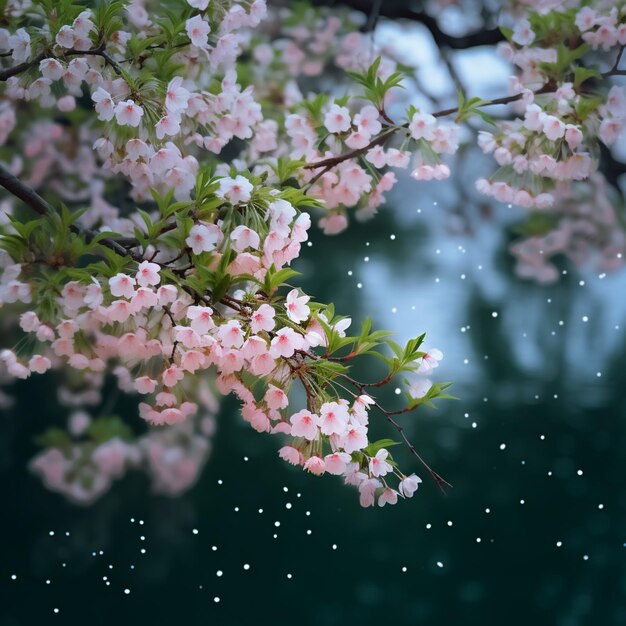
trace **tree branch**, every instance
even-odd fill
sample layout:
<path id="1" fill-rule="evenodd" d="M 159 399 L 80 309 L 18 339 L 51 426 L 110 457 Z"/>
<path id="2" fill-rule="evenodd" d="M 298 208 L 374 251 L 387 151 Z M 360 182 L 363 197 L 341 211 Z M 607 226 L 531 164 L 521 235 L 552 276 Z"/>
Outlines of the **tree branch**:
<path id="1" fill-rule="evenodd" d="M 33 189 L 21 181 L 10 172 L 4 166 L 0 165 L 0 186 L 4 187 L 7 191 L 19 199 L 36 212 L 43 216 L 49 215 L 54 213 L 52 206 Z M 129 256 L 135 261 L 140 262 L 143 260 L 141 256 L 125 247 L 121 243 L 128 244 L 133 240 L 126 238 L 118 240 L 110 238 L 100 239 L 99 243 L 105 246 L 121 256 Z M 75 234 L 84 236 L 87 242 L 92 241 L 99 233 L 84 228 L 77 224 L 70 224 L 70 230 Z"/>
<path id="2" fill-rule="evenodd" d="M 438 21 L 426 12 L 413 9 L 407 0 L 385 0 L 380 6 L 379 16 L 393 19 L 404 19 L 423 24 L 429 31 L 437 46 L 460 50 L 479 46 L 494 45 L 506 39 L 499 29 L 486 29 L 459 36 L 450 35 L 439 28 Z M 372 12 L 372 2 L 368 0 L 338 0 L 337 4 L 341 4 L 370 16 Z M 322 5 L 328 4 L 320 0 L 316 0 L 313 4 Z"/>

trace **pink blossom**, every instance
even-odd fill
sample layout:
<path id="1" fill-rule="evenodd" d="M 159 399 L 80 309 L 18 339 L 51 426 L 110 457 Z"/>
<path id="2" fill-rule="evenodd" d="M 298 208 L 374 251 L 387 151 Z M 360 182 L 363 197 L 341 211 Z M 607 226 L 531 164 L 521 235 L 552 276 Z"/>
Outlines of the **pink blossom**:
<path id="1" fill-rule="evenodd" d="M 103 121 L 109 121 L 115 116 L 115 104 L 111 96 L 107 91 L 100 87 L 91 95 L 92 99 L 95 104 L 95 109 L 98 114 L 98 118 Z"/>
<path id="2" fill-rule="evenodd" d="M 138 284 L 142 287 L 152 286 L 160 283 L 160 268 L 158 264 L 144 261 L 139 264 L 135 277 Z"/>
<path id="3" fill-rule="evenodd" d="M 218 327 L 217 335 L 224 347 L 228 348 L 232 347 L 239 348 L 243 345 L 244 337 L 240 322 L 236 320 L 230 320 L 230 321 Z"/>
<path id="4" fill-rule="evenodd" d="M 185 242 L 191 249 L 194 254 L 198 255 L 204 252 L 210 252 L 216 249 L 223 237 L 223 235 L 220 228 L 213 224 L 195 224 L 190 230 L 189 236 L 186 238 Z"/>
<path id="5" fill-rule="evenodd" d="M 349 112 L 347 108 L 336 104 L 333 104 L 325 115 L 324 120 L 324 127 L 331 133 L 340 133 L 348 131 L 351 126 L 351 121 Z"/>
<path id="6" fill-rule="evenodd" d="M 422 482 L 421 479 L 414 474 L 405 477 L 400 481 L 399 486 L 399 491 L 403 496 L 410 499 L 418 488 L 419 484 Z"/>
<path id="7" fill-rule="evenodd" d="M 165 105 L 168 112 L 176 115 L 181 113 L 186 110 L 191 93 L 181 85 L 183 81 L 182 77 L 176 77 L 170 81 L 167 87 L 165 101 Z"/>
<path id="8" fill-rule="evenodd" d="M 142 117 L 144 113 L 143 108 L 139 106 L 132 100 L 126 100 L 118 103 L 115 108 L 115 115 L 117 123 L 122 126 L 128 126 L 135 127 L 139 126 Z"/>
<path id="9" fill-rule="evenodd" d="M 233 243 L 232 246 L 235 251 L 241 252 L 248 248 L 258 250 L 260 245 L 260 237 L 255 231 L 244 225 L 239 225 L 231 233 L 230 238 Z"/>
<path id="10" fill-rule="evenodd" d="M 349 426 L 345 434 L 340 439 L 341 446 L 345 452 L 350 454 L 364 448 L 368 445 L 367 432 L 367 428 L 359 424 L 354 424 Z"/>
<path id="11" fill-rule="evenodd" d="M 212 309 L 210 307 L 202 306 L 190 306 L 187 310 L 186 314 L 188 319 L 191 320 L 191 328 L 197 333 L 201 335 L 208 333 L 208 331 L 215 327 L 212 317 L 213 313 Z"/>
<path id="12" fill-rule="evenodd" d="M 380 449 L 375 456 L 370 459 L 369 464 L 369 468 L 370 474 L 376 477 L 383 476 L 392 471 L 393 471 L 393 466 L 386 461 L 390 453 L 385 449 Z"/>
<path id="13" fill-rule="evenodd" d="M 120 273 L 109 279 L 109 285 L 112 296 L 119 297 L 130 298 L 135 294 L 134 286 L 136 283 L 135 279 L 125 274 Z"/>
<path id="14" fill-rule="evenodd" d="M 375 478 L 362 480 L 358 486 L 360 497 L 360 502 L 361 506 L 366 507 L 373 506 L 375 503 L 375 491 L 383 486 L 381 482 Z"/>
<path id="15" fill-rule="evenodd" d="M 244 177 L 239 175 L 234 178 L 222 178 L 219 182 L 219 189 L 217 193 L 218 196 L 226 198 L 232 205 L 250 202 L 253 185 Z"/>
<path id="16" fill-rule="evenodd" d="M 347 217 L 342 213 L 333 213 L 324 217 L 319 220 L 319 225 L 323 230 L 324 234 L 329 235 L 335 235 L 340 233 L 346 229 L 348 225 Z"/>
<path id="17" fill-rule="evenodd" d="M 289 327 L 284 327 L 279 330 L 271 341 L 270 354 L 273 358 L 283 357 L 288 358 L 292 356 L 296 350 L 302 349 L 303 345 L 303 340 L 302 336 Z"/>
<path id="18" fill-rule="evenodd" d="M 292 289 L 288 294 L 286 298 L 285 310 L 288 316 L 294 323 L 299 324 L 309 318 L 310 310 L 307 304 L 311 297 L 305 295 L 299 296 L 299 291 L 296 289 Z"/>
<path id="19" fill-rule="evenodd" d="M 347 465 L 351 460 L 351 456 L 344 452 L 337 452 L 327 455 L 324 459 L 326 472 L 335 475 L 343 475 L 346 471 Z"/>
<path id="20" fill-rule="evenodd" d="M 36 354 L 31 357 L 28 363 L 28 366 L 31 372 L 36 373 L 42 374 L 51 368 L 51 361 L 47 357 L 40 355 Z"/>
<path id="21" fill-rule="evenodd" d="M 311 456 L 304 464 L 304 469 L 315 475 L 321 475 L 325 473 L 325 460 L 318 456 Z"/>
<path id="22" fill-rule="evenodd" d="M 186 31 L 193 45 L 199 48 L 208 48 L 208 36 L 211 30 L 207 21 L 203 19 L 199 14 L 186 21 Z"/>
<path id="23" fill-rule="evenodd" d="M 436 118 L 429 114 L 417 112 L 413 114 L 413 115 L 409 124 L 409 130 L 413 139 L 417 140 L 424 139 L 431 142 L 434 138 L 434 133 L 437 123 Z"/>
<path id="24" fill-rule="evenodd" d="M 386 487 L 383 491 L 379 497 L 378 501 L 378 505 L 381 507 L 388 503 L 388 504 L 393 505 L 397 503 L 398 496 L 398 492 L 392 489 L 393 488 Z"/>
<path id="25" fill-rule="evenodd" d="M 147 376 L 143 376 L 135 379 L 135 388 L 138 393 L 145 394 L 153 393 L 156 388 L 157 382 L 158 381 L 154 380 Z"/>
<path id="26" fill-rule="evenodd" d="M 257 333 L 261 331 L 271 331 L 275 327 L 275 323 L 274 319 L 275 313 L 274 309 L 268 304 L 262 304 L 251 316 L 250 326 L 252 333 Z"/>
<path id="27" fill-rule="evenodd" d="M 304 409 L 291 416 L 290 420 L 289 420 L 292 426 L 291 431 L 291 435 L 295 437 L 302 437 L 310 441 L 317 440 L 319 433 L 318 425 L 319 423 L 319 419 L 317 415 L 313 414 L 307 410 Z"/>
<path id="28" fill-rule="evenodd" d="M 436 349 L 432 349 L 423 355 L 420 365 L 417 371 L 420 374 L 428 375 L 432 370 L 439 366 L 439 362 L 443 359 L 443 354 L 440 350 Z"/>
<path id="29" fill-rule="evenodd" d="M 302 458 L 300 452 L 295 448 L 291 446 L 284 446 L 278 451 L 280 458 L 292 465 L 302 465 Z"/>
<path id="30" fill-rule="evenodd" d="M 275 386 L 270 384 L 264 396 L 264 399 L 268 407 L 268 408 L 276 410 L 286 408 L 289 404 L 287 396 L 283 390 Z"/>
<path id="31" fill-rule="evenodd" d="M 325 435 L 334 435 L 332 434 L 343 435 L 346 431 L 347 425 L 349 417 L 347 407 L 336 402 L 325 402 L 320 408 L 320 426 L 321 432 Z"/>

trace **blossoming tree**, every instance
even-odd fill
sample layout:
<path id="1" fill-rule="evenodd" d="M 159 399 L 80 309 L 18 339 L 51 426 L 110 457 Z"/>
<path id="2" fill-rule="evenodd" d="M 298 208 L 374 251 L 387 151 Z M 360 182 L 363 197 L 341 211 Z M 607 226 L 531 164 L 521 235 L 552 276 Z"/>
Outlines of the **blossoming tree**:
<path id="1" fill-rule="evenodd" d="M 10 0 L 1 4 L 0 53 L 0 184 L 6 190 L 1 211 L 0 301 L 7 331 L 0 362 L 9 381 L 56 371 L 63 382 L 58 395 L 72 409 L 67 430 L 52 427 L 40 437 L 45 450 L 31 462 L 49 487 L 83 503 L 95 500 L 128 465 L 148 468 L 157 491 L 175 495 L 192 484 L 206 457 L 216 409 L 214 393 L 233 394 L 241 401 L 241 415 L 256 431 L 280 435 L 280 457 L 314 475 L 334 474 L 358 489 L 362 506 L 393 504 L 414 494 L 421 480 L 412 470 L 401 471 L 388 449 L 396 441 L 370 438 L 370 419 L 387 421 L 440 488 L 448 483 L 425 462 L 404 432 L 401 416 L 446 395 L 447 384 L 412 375 L 428 375 L 440 364 L 441 351 L 423 348 L 424 334 L 400 346 L 366 320 L 353 335 L 351 320 L 292 285 L 297 273 L 289 267 L 301 253 L 314 213 L 327 235 L 346 229 L 351 211 L 361 218 L 372 217 L 397 179 L 394 169 L 409 168 L 416 181 L 448 178 L 448 158 L 458 150 L 462 124 L 476 119 L 485 125 L 477 142 L 498 164 L 491 179 L 476 181 L 479 191 L 505 202 L 544 212 L 571 197 L 573 184 L 593 184 L 599 142 L 609 146 L 617 140 L 625 113 L 625 93 L 610 82 L 626 73 L 619 65 L 626 40 L 626 6 L 623 2 L 569 3 L 530 2 L 512 5 L 502 19 L 503 54 L 518 69 L 509 94 L 490 101 L 460 93 L 457 106 L 445 110 L 397 109 L 394 99 L 405 77 L 389 51 L 377 51 L 353 14 L 298 5 L 286 8 L 266 7 L 265 0 L 142 0 L 89 3 L 72 0 Z M 137 417 L 125 421 L 102 414 L 102 389 L 109 374 L 126 394 L 138 395 Z M 404 405 L 391 411 L 377 400 L 376 391 L 406 375 Z M 354 363 L 375 358 L 386 371 L 379 380 L 357 380 L 352 373 Z M 323 75 L 333 67 L 342 72 L 342 97 L 324 91 Z M 514 104 L 506 122 L 490 117 L 492 106 Z M 139 418 L 151 428 L 133 436 Z"/>

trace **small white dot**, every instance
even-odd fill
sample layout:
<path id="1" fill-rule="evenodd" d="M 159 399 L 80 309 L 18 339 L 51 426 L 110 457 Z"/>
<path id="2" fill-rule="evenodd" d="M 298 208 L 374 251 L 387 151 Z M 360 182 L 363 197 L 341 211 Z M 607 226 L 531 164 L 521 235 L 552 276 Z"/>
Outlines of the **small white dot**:
<path id="1" fill-rule="evenodd" d="M 222 577 L 223 576 L 223 572 L 222 570 L 218 570 L 216 573 L 217 578 L 218 577 Z"/>
<path id="2" fill-rule="evenodd" d="M 11 576 L 11 580 L 16 580 L 17 578 L 18 577 L 14 574 L 12 575 Z"/>
<path id="3" fill-rule="evenodd" d="M 59 613 L 59 609 L 58 608 L 54 608 L 53 611 L 56 615 L 57 614 Z"/>
<path id="4" fill-rule="evenodd" d="M 557 547 L 561 547 L 562 545 L 562 541 L 557 541 L 556 544 Z"/>
<path id="5" fill-rule="evenodd" d="M 500 446 L 500 450 L 505 450 L 506 448 L 506 444 L 504 443 L 503 442 Z"/>
<path id="6" fill-rule="evenodd" d="M 243 569 L 247 571 L 248 570 L 250 569 L 250 565 L 246 563 L 246 564 L 243 565 Z"/>
<path id="7" fill-rule="evenodd" d="M 405 566 L 402 567 L 402 572 L 407 572 L 407 567 Z"/>
<path id="8" fill-rule="evenodd" d="M 491 313 L 492 318 L 496 318 L 498 317 L 498 313 L 494 311 L 494 312 Z"/>
<path id="9" fill-rule="evenodd" d="M 213 597 L 215 598 L 213 599 L 215 603 L 219 603 L 220 602 L 220 598 L 216 596 L 217 597 Z"/>
<path id="10" fill-rule="evenodd" d="M 130 589 L 126 588 L 125 590 L 124 588 L 124 592 L 126 595 L 130 594 Z"/>
<path id="11" fill-rule="evenodd" d="M 439 561 L 438 560 L 437 565 L 439 568 L 443 568 L 443 563 Z"/>

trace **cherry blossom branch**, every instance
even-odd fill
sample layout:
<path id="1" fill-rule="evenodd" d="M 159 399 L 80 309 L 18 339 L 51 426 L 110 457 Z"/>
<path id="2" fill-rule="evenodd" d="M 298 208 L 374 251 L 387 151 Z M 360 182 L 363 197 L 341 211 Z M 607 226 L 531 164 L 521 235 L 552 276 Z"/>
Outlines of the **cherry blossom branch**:
<path id="1" fill-rule="evenodd" d="M 626 45 L 622 45 L 619 50 L 615 61 L 612 67 L 608 71 L 603 73 L 601 77 L 606 78 L 612 76 L 617 76 L 626 75 L 626 70 L 619 70 L 619 65 L 623 55 L 626 48 Z"/>
<path id="2" fill-rule="evenodd" d="M 371 386 L 360 382 L 345 374 L 339 374 L 339 376 L 357 388 L 361 394 L 365 394 L 372 398 L 375 407 L 379 410 L 398 433 L 413 455 L 422 465 L 427 471 L 444 495 L 446 487 L 452 488 L 452 485 L 447 481 L 429 465 L 417 451 L 415 447 L 406 435 L 404 427 L 397 422 L 393 416 L 411 412 L 418 408 L 418 406 L 397 411 L 388 411 L 370 394 L 366 391 L 366 387 Z"/>
<path id="3" fill-rule="evenodd" d="M 316 170 L 322 168 L 308 183 L 310 187 L 322 176 L 331 169 L 345 161 L 358 157 L 366 153 L 374 147 L 383 143 L 398 131 L 408 127 L 408 123 L 398 126 L 388 127 L 383 133 L 379 135 L 365 146 L 361 148 L 355 149 L 346 153 L 304 165 L 302 169 L 307 169 Z M 521 93 L 513 95 L 494 99 L 479 105 L 481 107 L 508 104 L 518 101 L 524 97 L 525 93 Z M 438 118 L 454 114 L 459 112 L 459 107 L 454 107 L 445 109 L 432 113 L 433 117 Z M 554 90 L 554 85 L 548 82 L 545 86 L 534 92 L 534 96 L 544 94 Z M 609 76 L 616 75 L 617 71 L 613 70 L 606 75 Z"/>
<path id="4" fill-rule="evenodd" d="M 32 60 L 24 62 L 12 67 L 7 68 L 0 70 L 0 82 L 5 81 L 12 77 L 22 73 L 26 71 L 40 63 L 47 56 L 42 53 Z"/>

